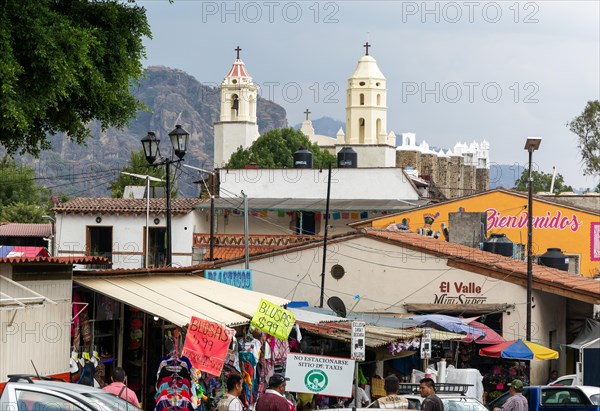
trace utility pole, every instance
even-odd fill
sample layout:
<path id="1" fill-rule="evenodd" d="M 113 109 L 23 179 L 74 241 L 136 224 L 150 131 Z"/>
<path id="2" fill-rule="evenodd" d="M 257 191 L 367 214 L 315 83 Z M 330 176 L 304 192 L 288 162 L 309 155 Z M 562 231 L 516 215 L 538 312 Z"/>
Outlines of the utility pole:
<path id="1" fill-rule="evenodd" d="M 325 222 L 324 236 L 323 247 L 323 258 L 321 278 L 320 303 L 319 307 L 322 308 L 324 301 L 325 276 L 326 264 L 327 240 L 328 236 L 329 218 L 330 193 L 331 185 L 331 163 L 329 163 L 328 170 L 327 195 L 326 201 Z"/>
<path id="2" fill-rule="evenodd" d="M 245 256 L 245 269 L 249 269 L 249 240 L 248 217 L 248 197 L 242 190 L 242 194 L 244 202 L 244 234 Z"/>

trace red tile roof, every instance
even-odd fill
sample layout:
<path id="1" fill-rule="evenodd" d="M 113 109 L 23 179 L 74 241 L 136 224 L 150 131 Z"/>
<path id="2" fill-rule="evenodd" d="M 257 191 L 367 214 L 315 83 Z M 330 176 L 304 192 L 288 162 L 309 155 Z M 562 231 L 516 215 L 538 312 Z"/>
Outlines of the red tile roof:
<path id="1" fill-rule="evenodd" d="M 213 258 L 217 260 L 235 259 L 245 256 L 245 246 L 215 246 L 213 253 Z M 280 249 L 285 248 L 284 246 L 249 246 L 249 254 L 251 255 L 264 253 L 269 252 Z M 205 260 L 210 258 L 210 252 L 209 250 L 205 252 L 204 256 Z"/>
<path id="2" fill-rule="evenodd" d="M 394 232 L 382 230 L 368 229 L 366 233 L 368 237 L 396 243 L 420 251 L 448 258 L 450 266 L 451 261 L 468 263 L 472 267 L 480 268 L 484 270 L 500 272 L 503 276 L 510 275 L 509 277 L 503 277 L 506 281 L 521 282 L 527 279 L 527 266 L 526 262 L 457 244 L 419 235 L 414 233 Z M 549 267 L 533 264 L 532 274 L 535 288 L 549 291 L 554 288 L 578 292 L 596 301 L 595 305 L 600 303 L 600 281 L 587 277 L 577 275 Z"/>
<path id="3" fill-rule="evenodd" d="M 96 214 L 96 213 L 115 214 L 142 214 L 146 213 L 147 207 L 147 199 L 101 198 L 76 198 L 65 203 L 56 206 L 53 210 L 57 213 Z M 171 210 L 173 214 L 187 214 L 193 211 L 193 207 L 201 203 L 201 199 L 191 198 L 173 198 L 171 201 Z M 166 210 L 166 200 L 163 198 L 150 198 L 150 212 L 154 214 L 164 214 Z"/>
<path id="4" fill-rule="evenodd" d="M 63 264 L 71 265 L 74 264 L 84 264 L 105 265 L 112 264 L 106 257 L 92 256 L 79 256 L 77 257 L 16 257 L 0 258 L 0 263 L 18 264 L 29 263 Z"/>
<path id="5" fill-rule="evenodd" d="M 52 233 L 52 224 L 41 224 L 19 223 L 0 223 L 0 237 L 49 237 Z"/>

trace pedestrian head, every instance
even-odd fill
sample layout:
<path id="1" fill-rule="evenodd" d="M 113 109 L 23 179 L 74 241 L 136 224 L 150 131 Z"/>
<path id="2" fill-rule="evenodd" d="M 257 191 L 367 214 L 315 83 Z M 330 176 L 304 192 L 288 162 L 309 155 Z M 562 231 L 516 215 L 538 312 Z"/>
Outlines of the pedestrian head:
<path id="1" fill-rule="evenodd" d="M 227 382 L 227 391 L 233 395 L 238 396 L 240 395 L 243 389 L 242 388 L 242 377 L 238 374 L 232 374 L 228 377 Z"/>
<path id="2" fill-rule="evenodd" d="M 116 367 L 113 372 L 111 377 L 114 383 L 115 382 L 124 382 L 126 377 L 126 375 L 124 369 L 121 367 Z"/>
<path id="3" fill-rule="evenodd" d="M 393 374 L 386 377 L 384 383 L 384 389 L 387 395 L 398 394 L 399 388 L 399 380 L 396 375 Z"/>
<path id="4" fill-rule="evenodd" d="M 290 379 L 285 377 L 281 374 L 277 373 L 270 377 L 268 384 L 268 388 L 277 391 L 282 394 L 285 392 L 286 382 Z"/>
<path id="5" fill-rule="evenodd" d="M 424 378 L 420 380 L 420 382 L 419 389 L 421 397 L 425 398 L 431 395 L 435 394 L 435 382 L 430 378 Z"/>
<path id="6" fill-rule="evenodd" d="M 508 384 L 511 394 L 514 393 L 518 393 L 522 391 L 524 384 L 521 380 L 517 379 L 514 379 Z"/>

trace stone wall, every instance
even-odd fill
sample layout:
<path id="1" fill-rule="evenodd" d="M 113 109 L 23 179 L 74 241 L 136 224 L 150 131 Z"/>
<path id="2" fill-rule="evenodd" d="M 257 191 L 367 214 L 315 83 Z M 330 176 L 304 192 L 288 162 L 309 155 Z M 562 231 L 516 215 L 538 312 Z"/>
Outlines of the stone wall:
<path id="1" fill-rule="evenodd" d="M 489 177 L 490 173 L 489 169 L 479 169 L 474 166 L 464 165 L 464 158 L 460 156 L 442 157 L 435 154 L 422 154 L 417 151 L 406 151 L 398 150 L 396 153 L 396 167 L 401 168 L 411 167 L 417 170 L 420 176 L 430 181 L 430 197 L 441 199 L 452 199 L 489 190 Z"/>

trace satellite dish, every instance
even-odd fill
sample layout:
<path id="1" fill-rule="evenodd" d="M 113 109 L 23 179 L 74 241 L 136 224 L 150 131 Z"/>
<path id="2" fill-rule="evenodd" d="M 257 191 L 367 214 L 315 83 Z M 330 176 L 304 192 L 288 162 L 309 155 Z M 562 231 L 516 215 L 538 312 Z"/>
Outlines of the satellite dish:
<path id="1" fill-rule="evenodd" d="M 327 304 L 339 317 L 346 318 L 346 308 L 344 303 L 339 297 L 335 296 L 328 298 L 327 303 Z"/>

